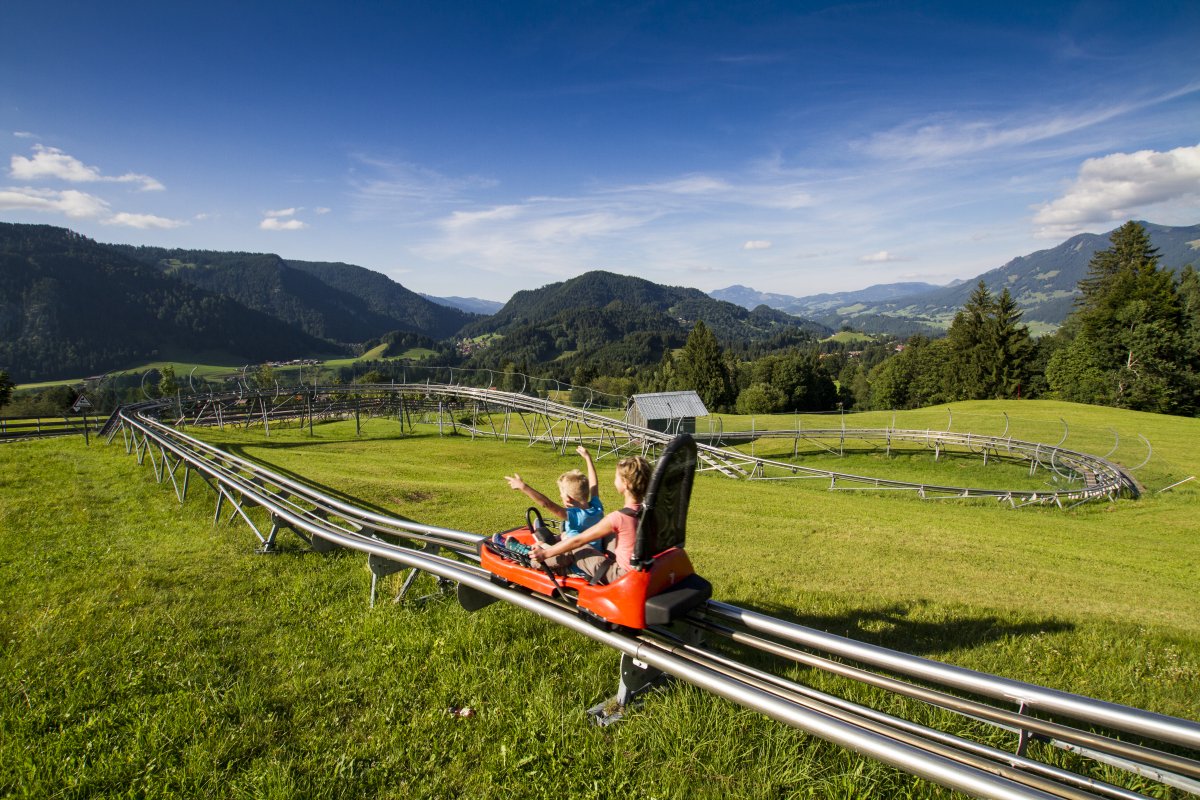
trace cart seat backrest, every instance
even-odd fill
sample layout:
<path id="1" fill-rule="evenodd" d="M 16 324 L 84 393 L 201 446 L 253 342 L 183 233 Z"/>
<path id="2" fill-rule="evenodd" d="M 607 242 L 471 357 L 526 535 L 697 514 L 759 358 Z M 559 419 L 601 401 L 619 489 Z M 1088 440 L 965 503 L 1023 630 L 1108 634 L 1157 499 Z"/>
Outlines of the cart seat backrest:
<path id="1" fill-rule="evenodd" d="M 634 566 L 649 564 L 655 555 L 673 547 L 683 547 L 685 543 L 687 514 L 697 461 L 697 447 L 693 438 L 687 433 L 675 437 L 666 447 L 656 464 L 645 495 L 633 555 Z"/>

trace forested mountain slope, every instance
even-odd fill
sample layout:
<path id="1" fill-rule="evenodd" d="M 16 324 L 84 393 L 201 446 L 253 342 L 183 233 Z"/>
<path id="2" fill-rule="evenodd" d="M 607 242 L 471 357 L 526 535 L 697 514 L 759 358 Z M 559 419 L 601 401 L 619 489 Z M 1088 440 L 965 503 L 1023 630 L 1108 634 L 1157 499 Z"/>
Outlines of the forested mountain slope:
<path id="1" fill-rule="evenodd" d="M 681 326 L 685 333 L 698 320 L 703 320 L 718 339 L 728 342 L 741 342 L 771 338 L 785 329 L 792 328 L 815 334 L 827 332 L 823 327 L 764 306 L 749 310 L 728 302 L 713 299 L 698 289 L 664 286 L 640 278 L 601 271 L 592 271 L 566 281 L 516 293 L 502 309 L 492 316 L 476 322 L 463 331 L 469 335 L 499 332 L 521 325 L 537 325 L 555 318 L 560 314 L 619 307 L 660 314 L 663 329 Z"/>
<path id="2" fill-rule="evenodd" d="M 241 304 L 297 326 L 311 335 L 337 342 L 358 343 L 393 330 L 418 332 L 436 339 L 448 337 L 475 317 L 459 310 L 432 303 L 381 274 L 361 267 L 342 263 L 290 261 L 273 254 L 166 249 L 151 247 L 113 246 L 127 254 L 189 284 L 229 297 Z"/>
<path id="3" fill-rule="evenodd" d="M 335 347 L 267 315 L 245 307 L 228 298 L 182 282 L 115 249 L 58 227 L 0 223 L 0 368 L 7 368 L 16 382 L 75 376 L 123 367 L 169 355 L 251 362 L 340 352 Z"/>

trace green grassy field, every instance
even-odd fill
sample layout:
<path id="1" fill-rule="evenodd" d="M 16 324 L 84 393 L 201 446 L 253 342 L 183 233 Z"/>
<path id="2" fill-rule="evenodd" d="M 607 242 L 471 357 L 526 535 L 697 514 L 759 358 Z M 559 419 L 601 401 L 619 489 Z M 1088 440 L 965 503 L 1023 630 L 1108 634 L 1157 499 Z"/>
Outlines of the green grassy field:
<path id="1" fill-rule="evenodd" d="M 352 366 L 361 362 L 377 360 L 397 360 L 402 359 L 419 360 L 433 356 L 436 352 L 427 348 L 414 347 L 398 353 L 388 353 L 389 347 L 388 343 L 383 343 L 354 358 L 334 359 L 323 362 L 323 366 L 332 368 Z"/>
<path id="2" fill-rule="evenodd" d="M 119 375 L 138 374 L 170 365 L 175 369 L 177 379 L 186 385 L 188 375 L 193 375 L 198 378 L 219 379 L 240 374 L 241 366 L 225 366 L 208 363 L 199 363 L 180 361 L 156 361 L 127 369 L 112 371 L 110 375 Z M 16 388 L 21 391 L 45 388 L 60 385 L 71 385 L 83 382 L 83 377 L 34 383 L 19 384 Z"/>
<path id="3" fill-rule="evenodd" d="M 612 729 L 590 727 L 582 711 L 615 691 L 617 655 L 521 611 L 496 605 L 470 616 L 450 602 L 366 605 L 370 576 L 361 555 L 317 556 L 292 537 L 277 556 L 252 555 L 257 540 L 243 524 L 212 524 L 213 495 L 196 480 L 184 505 L 122 449 L 71 439 L 0 446 L 0 744 L 0 795 L 18 797 L 745 797 L 949 797 L 950 793 L 683 686 L 656 697 Z M 1197 480 L 1135 502 L 1013 510 L 993 504 L 923 502 L 909 496 L 829 492 L 815 482 L 742 483 L 707 474 L 697 480 L 689 526 L 689 552 L 721 600 L 947 662 L 1192 719 L 1200 718 L 1200 530 Z M 365 504 L 429 523 L 487 534 L 517 524 L 527 502 L 501 480 L 514 470 L 543 490 L 577 460 L 542 448 L 426 433 L 399 437 L 397 422 L 373 419 L 356 438 L 353 422 L 290 429 L 205 431 L 205 437 Z M 1073 437 L 1101 443 L 1100 454 L 1140 432 L 1154 443 L 1154 457 L 1138 474 L 1160 489 L 1169 477 L 1200 474 L 1199 421 L 1076 406 L 978 403 L 953 406 L 954 430 L 964 430 L 972 414 L 995 435 L 1007 410 L 1017 437 L 1040 426 L 1058 442 L 1065 417 Z M 896 710 L 904 706 L 798 669 L 799 679 Z M 947 426 L 942 408 L 897 415 L 897 427 Z M 921 719 L 959 731 L 971 724 L 930 711 Z M 611 461 L 601 460 L 603 499 L 612 506 Z M 1146 454 L 1140 442 L 1117 454 L 1136 465 Z M 394 594 L 403 573 L 384 582 Z"/>
<path id="4" fill-rule="evenodd" d="M 138 374 L 172 365 L 179 381 L 186 387 L 188 375 L 216 381 L 241 375 L 243 365 L 226 365 L 188 361 L 161 360 L 110 372 L 110 375 Z M 274 367 L 276 377 L 298 381 L 303 373 L 313 374 L 313 369 L 348 367 L 364 361 L 401 359 L 420 360 L 436 355 L 435 351 L 424 348 L 410 348 L 401 353 L 384 356 L 389 346 L 384 343 L 354 358 L 330 359 L 322 362 L 320 366 L 290 366 Z M 18 391 L 36 390 L 61 385 L 71 385 L 82 383 L 84 378 L 75 378 L 16 385 Z"/>
<path id="5" fill-rule="evenodd" d="M 855 344 L 860 343 L 865 344 L 875 341 L 877 337 L 872 335 L 866 334 L 856 331 L 840 331 L 822 340 L 826 342 L 831 341 L 842 343 L 851 343 Z"/>

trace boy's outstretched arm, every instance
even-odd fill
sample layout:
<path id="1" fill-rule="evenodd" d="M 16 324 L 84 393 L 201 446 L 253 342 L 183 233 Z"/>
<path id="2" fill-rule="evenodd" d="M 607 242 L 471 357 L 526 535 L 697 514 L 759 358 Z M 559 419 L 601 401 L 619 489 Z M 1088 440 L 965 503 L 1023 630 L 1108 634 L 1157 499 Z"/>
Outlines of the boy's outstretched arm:
<path id="1" fill-rule="evenodd" d="M 599 487 L 597 473 L 590 451 L 584 445 L 579 445 L 576 449 L 577 454 L 583 458 L 587 466 L 587 475 L 589 487 L 590 498 L 595 498 L 599 496 Z"/>
<path id="2" fill-rule="evenodd" d="M 566 510 L 532 487 L 528 486 L 518 474 L 514 472 L 512 476 L 504 476 L 511 489 L 521 491 L 534 501 L 561 519 L 566 519 Z"/>

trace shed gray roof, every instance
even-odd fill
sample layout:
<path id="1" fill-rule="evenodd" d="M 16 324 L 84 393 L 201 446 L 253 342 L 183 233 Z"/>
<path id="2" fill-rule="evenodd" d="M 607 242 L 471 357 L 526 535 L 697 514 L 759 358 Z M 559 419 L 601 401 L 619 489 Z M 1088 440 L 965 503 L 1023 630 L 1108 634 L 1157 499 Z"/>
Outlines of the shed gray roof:
<path id="1" fill-rule="evenodd" d="M 632 395 L 629 403 L 635 407 L 645 420 L 660 419 L 677 419 L 683 417 L 700 417 L 710 414 L 694 390 L 643 394 Z"/>

